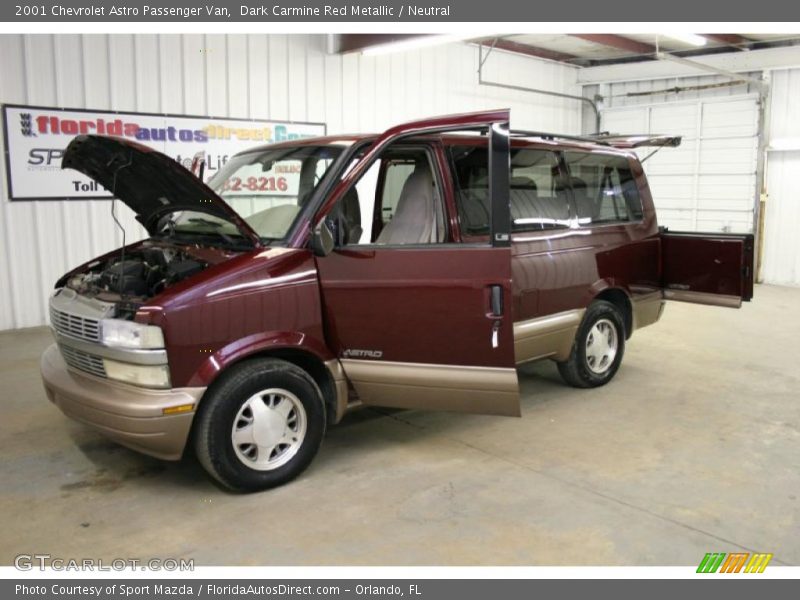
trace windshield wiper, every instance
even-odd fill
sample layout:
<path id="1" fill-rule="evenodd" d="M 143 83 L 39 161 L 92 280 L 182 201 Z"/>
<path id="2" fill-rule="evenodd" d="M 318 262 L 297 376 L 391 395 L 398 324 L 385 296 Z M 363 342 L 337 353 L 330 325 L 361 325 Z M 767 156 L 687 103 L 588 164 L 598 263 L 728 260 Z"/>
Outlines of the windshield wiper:
<path id="1" fill-rule="evenodd" d="M 207 232 L 185 231 L 177 230 L 174 236 L 169 237 L 170 240 L 176 243 L 195 245 L 199 244 L 204 245 L 217 245 L 239 251 L 245 251 L 253 248 L 253 241 L 240 235 L 241 239 L 234 239 L 222 233 L 213 231 Z M 222 240 L 222 244 L 215 240 Z"/>

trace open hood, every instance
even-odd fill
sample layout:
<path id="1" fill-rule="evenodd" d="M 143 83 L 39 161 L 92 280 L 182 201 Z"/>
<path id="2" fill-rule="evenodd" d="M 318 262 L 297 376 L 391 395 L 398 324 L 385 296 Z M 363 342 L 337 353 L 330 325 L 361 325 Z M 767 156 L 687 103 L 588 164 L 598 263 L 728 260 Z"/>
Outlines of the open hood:
<path id="1" fill-rule="evenodd" d="M 261 245 L 259 237 L 231 207 L 203 182 L 173 159 L 146 146 L 115 137 L 92 135 L 82 135 L 74 138 L 66 149 L 62 162 L 62 168 L 72 168 L 93 179 L 131 208 L 150 235 L 154 235 L 158 218 L 171 211 L 189 210 L 206 213 L 232 222 L 242 234 L 256 245 Z"/>

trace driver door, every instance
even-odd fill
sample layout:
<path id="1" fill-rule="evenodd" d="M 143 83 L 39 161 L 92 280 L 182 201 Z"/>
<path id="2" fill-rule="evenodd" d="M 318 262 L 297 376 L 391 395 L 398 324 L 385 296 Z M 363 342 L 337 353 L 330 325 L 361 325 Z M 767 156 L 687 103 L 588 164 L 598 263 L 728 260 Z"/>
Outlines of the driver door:
<path id="1" fill-rule="evenodd" d="M 316 258 L 321 288 L 326 337 L 363 405 L 520 416 L 519 395 L 514 355 L 509 224 L 509 170 L 508 111 L 494 111 L 412 123 L 391 129 L 375 141 L 337 186 L 314 218 L 317 233 L 329 214 L 346 214 L 341 225 L 357 232 L 338 236 L 339 242 L 330 253 Z M 464 244 L 457 240 L 452 179 L 436 137 L 420 135 L 480 129 L 489 132 L 490 146 L 491 237 L 485 242 Z"/>

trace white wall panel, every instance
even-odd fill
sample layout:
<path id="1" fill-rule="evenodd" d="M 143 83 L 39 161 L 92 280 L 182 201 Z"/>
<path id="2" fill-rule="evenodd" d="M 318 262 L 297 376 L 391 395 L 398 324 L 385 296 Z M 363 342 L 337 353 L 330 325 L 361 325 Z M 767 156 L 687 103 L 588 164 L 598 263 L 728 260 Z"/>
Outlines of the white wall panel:
<path id="1" fill-rule="evenodd" d="M 765 214 L 764 251 L 762 266 L 762 276 L 765 282 L 779 284 L 800 285 L 800 198 L 800 151 L 773 151 L 768 154 L 767 175 L 767 187 L 768 197 Z M 769 133 L 771 139 L 789 138 L 800 139 L 800 110 L 797 105 L 800 94 L 800 70 L 775 71 L 772 75 Z"/>
<path id="2" fill-rule="evenodd" d="M 798 181 L 800 170 L 800 150 L 770 154 L 767 175 L 767 186 L 769 197 L 766 205 L 765 216 L 764 250 L 761 273 L 764 281 L 769 283 L 800 286 L 800 217 L 800 195 Z"/>
<path id="3" fill-rule="evenodd" d="M 0 102 L 110 110 L 181 113 L 230 117 L 327 121 L 329 133 L 377 131 L 411 118 L 490 108 L 511 107 L 514 126 L 567 133 L 580 132 L 580 104 L 572 100 L 477 86 L 477 47 L 459 44 L 382 56 L 326 55 L 325 36 L 207 35 L 1 35 L 0 40 Z M 109 201 L 31 202 L 8 202 L 3 164 L 0 196 L 0 329 L 40 325 L 46 322 L 46 299 L 57 277 L 69 268 L 121 245 L 122 236 L 111 220 Z M 486 76 L 492 80 L 547 89 L 568 94 L 579 94 L 575 68 L 495 50 L 485 64 Z M 118 213 L 125 226 L 129 243 L 144 234 L 127 208 L 118 203 Z"/>

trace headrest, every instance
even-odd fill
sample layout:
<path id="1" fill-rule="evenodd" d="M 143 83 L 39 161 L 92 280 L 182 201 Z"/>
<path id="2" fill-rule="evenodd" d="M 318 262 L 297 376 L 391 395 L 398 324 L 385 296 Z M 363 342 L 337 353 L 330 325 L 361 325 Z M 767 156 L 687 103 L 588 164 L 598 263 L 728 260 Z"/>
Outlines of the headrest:
<path id="1" fill-rule="evenodd" d="M 433 187 L 433 181 L 431 172 L 429 166 L 425 163 L 416 166 L 413 172 L 409 175 L 404 184 L 403 194 L 415 191 L 426 190 Z"/>

